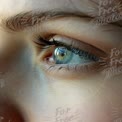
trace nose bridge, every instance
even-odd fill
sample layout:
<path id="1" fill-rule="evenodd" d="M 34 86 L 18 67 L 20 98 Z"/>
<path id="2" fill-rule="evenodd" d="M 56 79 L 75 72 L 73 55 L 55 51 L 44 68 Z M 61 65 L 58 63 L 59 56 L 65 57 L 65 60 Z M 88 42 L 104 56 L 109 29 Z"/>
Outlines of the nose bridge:
<path id="1" fill-rule="evenodd" d="M 8 49 L 9 45 L 13 45 L 14 44 L 10 43 L 10 38 L 8 33 L 4 28 L 4 26 L 3 28 L 1 23 L 0 26 L 0 59 L 7 51 L 8 53 L 9 47 Z"/>
<path id="2" fill-rule="evenodd" d="M 22 41 L 22 39 L 20 39 L 18 35 L 15 33 L 13 33 L 8 30 L 4 26 L 3 27 L 1 23 L 0 28 L 0 58 L 2 54 L 3 57 L 3 54 L 7 56 L 8 54 L 10 57 L 10 54 L 14 54 L 19 51 L 24 44 Z"/>
<path id="3" fill-rule="evenodd" d="M 1 25 L 0 28 L 0 69 L 1 71 L 3 66 L 4 68 L 8 66 L 9 63 L 17 52 L 18 50 L 19 52 L 19 44 L 17 44 L 17 42 L 13 39 L 15 38 L 12 38 L 11 34 L 5 30 Z"/>
<path id="4" fill-rule="evenodd" d="M 4 71 L 5 70 L 6 71 L 7 66 L 8 68 L 8 63 L 10 58 L 8 57 L 10 57 L 9 53 L 10 53 L 9 47 L 10 43 L 9 45 L 7 44 L 9 40 L 7 38 L 7 34 L 1 26 L 0 27 L 0 72 Z M 12 43 L 11 44 L 12 46 Z"/>
<path id="5" fill-rule="evenodd" d="M 2 53 L 6 42 L 5 41 L 5 37 L 6 37 L 2 27 L 1 26 L 0 24 L 0 58 Z M 3 42 L 4 42 L 4 43 L 3 44 Z"/>

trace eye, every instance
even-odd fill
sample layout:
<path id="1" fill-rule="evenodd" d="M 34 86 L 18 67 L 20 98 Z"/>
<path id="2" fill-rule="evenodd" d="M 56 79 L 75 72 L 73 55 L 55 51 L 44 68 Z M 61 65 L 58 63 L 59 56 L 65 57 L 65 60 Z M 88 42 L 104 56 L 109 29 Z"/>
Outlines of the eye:
<path id="1" fill-rule="evenodd" d="M 40 46 L 41 52 L 40 50 L 40 54 L 43 53 L 41 54 L 43 55 L 39 56 L 40 64 L 41 64 L 47 68 L 45 69 L 50 70 L 53 72 L 55 71 L 59 74 L 58 70 L 67 71 L 65 72 L 71 73 L 69 72 L 80 73 L 84 72 L 86 73 L 94 71 L 97 69 L 99 69 L 99 66 L 98 65 L 101 58 L 100 58 L 103 53 L 101 50 L 97 49 L 94 47 L 90 46 L 87 44 L 82 43 L 82 42 L 68 37 L 56 35 L 57 36 L 54 36 L 49 39 L 45 39 L 41 37 L 39 37 L 39 39 L 35 42 Z"/>
<path id="2" fill-rule="evenodd" d="M 65 47 L 57 47 L 54 51 L 53 53 L 53 57 L 52 57 L 55 63 L 58 64 L 81 64 L 94 62 L 99 60 L 99 58 L 94 55 L 84 51 L 74 48 L 73 48 L 70 50 Z M 76 49 L 77 51 L 77 52 L 75 51 Z"/>

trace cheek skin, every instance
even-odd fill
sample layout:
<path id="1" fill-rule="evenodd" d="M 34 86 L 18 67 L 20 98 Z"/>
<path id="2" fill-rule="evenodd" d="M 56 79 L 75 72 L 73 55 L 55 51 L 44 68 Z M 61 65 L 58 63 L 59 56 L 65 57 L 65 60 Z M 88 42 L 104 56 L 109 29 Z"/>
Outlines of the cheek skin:
<path id="1" fill-rule="evenodd" d="M 77 117 L 86 122 L 108 122 L 116 121 L 118 119 L 122 117 L 122 112 L 121 107 L 122 105 L 121 100 L 121 94 L 120 96 L 121 88 L 118 86 L 122 84 L 120 81 L 119 83 L 115 85 L 114 82 L 105 81 L 107 82 L 101 87 L 98 92 L 97 89 L 98 88 L 101 86 L 94 84 L 96 82 L 92 82 L 95 87 L 91 90 L 93 91 L 89 91 L 90 89 L 88 89 L 88 83 L 86 88 L 85 90 L 85 86 L 81 83 L 81 85 L 82 86 L 78 87 L 80 85 L 74 85 L 63 83 L 56 83 L 60 85 L 53 85 L 53 88 L 55 88 L 56 96 L 57 96 L 53 102 L 54 104 L 55 102 L 55 106 L 62 107 L 66 106 L 74 110 L 74 109 L 80 111 L 81 114 L 79 115 L 81 116 Z M 91 84 L 89 87 L 93 87 Z M 56 103 L 60 103 L 61 104 L 56 104 Z M 83 82 L 82 80 L 81 82 Z M 88 90 L 89 92 L 88 94 Z M 96 92 L 97 90 L 97 94 Z"/>
<path id="2" fill-rule="evenodd" d="M 45 122 L 47 117 L 50 118 L 50 122 L 55 120 L 55 116 L 56 108 L 62 107 L 63 109 L 68 108 L 69 108 L 73 111 L 69 114 L 67 114 L 67 117 L 74 115 L 77 118 L 72 121 L 76 122 L 78 119 L 83 121 L 90 122 L 111 122 L 111 119 L 116 119 L 116 118 L 113 114 L 112 116 L 113 107 L 119 111 L 116 113 L 118 117 L 121 116 L 121 110 L 119 109 L 122 105 L 121 104 L 120 96 L 122 83 L 118 81 L 119 82 L 107 82 L 107 80 L 104 84 L 100 85 L 102 81 L 97 80 L 91 81 L 81 81 L 83 80 L 77 81 L 62 81 L 58 79 L 55 81 L 52 79 L 47 79 L 47 77 L 42 75 L 44 73 L 43 72 L 39 70 L 41 69 L 37 70 L 39 66 L 33 65 L 32 69 L 32 64 L 29 63 L 31 59 L 31 55 L 28 53 L 32 51 L 30 49 L 27 54 L 26 50 L 21 52 L 23 53 L 18 53 L 18 57 L 22 57 L 20 58 L 16 58 L 19 60 L 14 60 L 13 67 L 14 67 L 13 71 L 9 69 L 10 72 L 6 75 L 6 86 L 2 92 L 12 97 L 13 101 L 17 101 L 17 104 L 19 107 L 20 105 L 24 115 L 27 115 L 28 121 L 32 122 L 36 120 Z M 38 75 L 34 75 L 35 72 L 33 72 L 33 67 Z M 78 111 L 80 114 L 76 115 L 75 111 L 74 110 Z M 20 78 L 19 73 L 22 76 L 20 80 Z M 18 65 L 15 67 L 16 63 Z M 18 92 L 21 91 L 21 93 Z"/>
<path id="3" fill-rule="evenodd" d="M 32 64 L 30 63 L 32 59 L 31 54 L 32 50 L 27 47 L 29 46 L 25 45 L 26 49 L 24 51 L 24 48 L 20 48 L 19 53 L 17 53 L 17 59 L 10 57 L 9 56 L 8 65 L 11 65 L 12 69 L 10 68 L 7 70 L 9 71 L 5 76 L 6 84 L 5 88 L 0 90 L 0 92 L 9 96 L 13 99 L 13 104 L 16 100 L 17 106 L 16 105 L 15 108 L 19 106 L 21 106 L 22 114 L 24 114 L 24 116 L 21 115 L 21 112 L 19 115 L 17 110 L 14 111 L 14 107 L 12 106 L 10 110 L 10 114 L 9 115 L 21 117 L 21 116 L 27 118 L 28 122 L 40 121 L 44 122 L 47 121 L 46 118 L 49 118 L 49 121 L 54 121 L 56 118 L 55 113 L 56 115 L 56 109 L 60 107 L 63 109 L 70 108 L 71 112 L 66 115 L 68 119 L 72 116 L 77 119 L 73 119 L 72 122 L 76 122 L 78 120 L 81 122 L 83 121 L 88 122 L 110 122 L 116 120 L 116 117 L 120 118 L 122 113 L 121 109 L 120 109 L 122 105 L 121 102 L 121 88 L 122 84 L 120 81 L 121 79 L 111 81 L 107 81 L 102 84 L 103 81 L 94 79 L 93 81 L 78 80 L 68 81 L 69 80 L 63 81 L 58 79 L 54 81 L 55 80 L 47 78 L 47 74 L 43 75 L 43 70 L 42 72 L 39 68 L 39 63 L 38 65 Z M 5 64 L 1 62 L 0 66 L 5 66 Z M 65 119 L 65 115 L 61 115 L 61 118 Z M 4 109 L 8 112 L 8 108 L 3 108 L 4 111 Z M 12 50 L 17 47 L 17 43 L 16 45 Z M 6 103 L 5 107 L 6 107 L 8 103 Z M 9 118 L 8 114 L 6 118 Z M 33 71 L 34 68 L 36 72 Z M 7 44 L 10 45 L 10 43 Z"/>

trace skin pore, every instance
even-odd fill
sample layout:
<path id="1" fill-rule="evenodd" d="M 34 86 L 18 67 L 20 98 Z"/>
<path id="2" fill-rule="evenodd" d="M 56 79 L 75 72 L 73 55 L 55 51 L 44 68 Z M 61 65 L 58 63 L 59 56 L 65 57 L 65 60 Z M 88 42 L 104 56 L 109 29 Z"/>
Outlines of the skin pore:
<path id="1" fill-rule="evenodd" d="M 104 26 L 96 26 L 91 22 L 92 18 L 90 15 L 92 14 L 90 10 L 94 8 L 95 14 L 98 10 L 99 1 L 97 0 L 47 0 L 20 0 L 22 1 L 14 0 L 1 0 L 0 3 L 0 122 L 71 122 L 122 122 L 122 76 L 121 72 L 117 73 L 110 69 L 110 72 L 104 72 L 108 69 L 115 65 L 114 57 L 118 59 L 117 65 L 117 69 L 122 66 L 121 59 L 121 55 L 120 53 L 122 49 L 121 44 L 122 38 L 121 40 L 122 27 L 115 24 L 108 24 Z M 87 67 L 83 68 L 80 64 L 75 68 L 64 65 L 55 65 L 50 52 L 54 52 L 54 46 L 43 50 L 38 37 L 42 37 L 47 40 L 56 40 L 70 45 L 73 44 L 77 47 L 98 56 L 98 57 L 102 58 L 102 63 L 95 64 L 87 70 Z M 33 13 L 37 13 L 47 12 L 58 13 L 60 10 L 63 14 L 61 16 L 51 19 L 49 14 L 47 18 L 35 25 L 27 24 L 34 18 L 29 18 L 26 16 L 23 20 L 21 25 L 14 23 L 10 20 L 20 20 L 25 13 L 30 11 Z M 113 77 L 105 78 L 113 73 Z M 111 58 L 113 62 L 111 66 L 110 64 Z M 70 13 L 77 13 L 81 13 L 76 15 Z M 7 26 L 6 22 L 9 22 L 9 27 Z M 14 27 L 17 29 L 10 30 Z M 21 26 L 25 24 L 22 28 Z"/>

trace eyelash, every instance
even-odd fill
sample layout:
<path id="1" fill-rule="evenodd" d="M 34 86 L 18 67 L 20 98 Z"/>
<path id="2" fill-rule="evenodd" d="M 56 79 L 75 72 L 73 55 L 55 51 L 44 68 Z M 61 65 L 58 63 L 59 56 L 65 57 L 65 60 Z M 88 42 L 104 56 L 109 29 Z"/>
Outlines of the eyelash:
<path id="1" fill-rule="evenodd" d="M 68 72 L 72 70 L 73 71 L 82 73 L 86 73 L 90 72 L 90 74 L 92 70 L 94 72 L 98 71 L 99 68 L 100 70 L 100 64 L 99 66 L 100 60 L 100 58 L 96 56 L 95 55 L 83 50 L 76 48 L 73 47 L 73 45 L 68 45 L 64 43 L 57 41 L 54 39 L 51 41 L 49 41 L 45 39 L 40 36 L 37 39 L 37 41 L 35 43 L 39 45 L 42 51 L 43 50 L 50 48 L 52 46 L 57 46 L 55 47 L 61 46 L 65 47 L 70 51 L 71 51 L 76 54 L 80 56 L 82 54 L 86 55 L 86 54 L 88 55 L 90 59 L 94 61 L 94 63 L 90 64 L 73 65 L 61 64 L 60 65 L 56 64 L 55 64 L 48 66 L 46 70 L 52 72 L 57 71 L 55 72 L 62 70 L 60 69 L 64 69 L 68 71 Z"/>
<path id="2" fill-rule="evenodd" d="M 40 45 L 43 46 L 42 49 L 46 49 L 50 47 L 52 45 L 59 47 L 58 46 L 66 47 L 66 48 L 70 51 L 75 54 L 81 56 L 86 56 L 91 60 L 95 61 L 99 61 L 99 58 L 98 57 L 94 55 L 89 53 L 89 52 L 76 48 L 73 47 L 73 45 L 67 45 L 58 41 L 54 39 L 52 40 L 54 41 L 48 41 L 44 39 L 41 37 L 40 36 L 38 40 L 40 41 Z"/>

